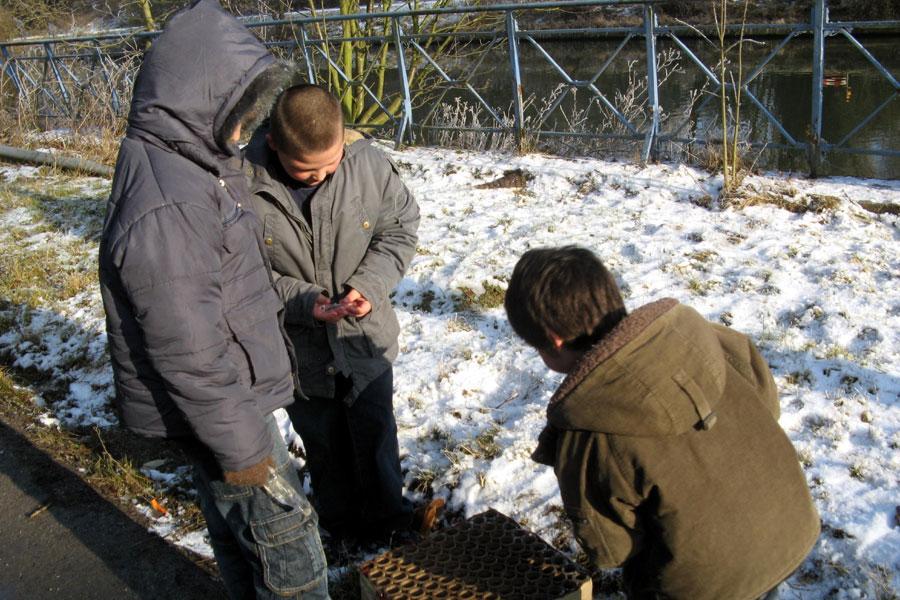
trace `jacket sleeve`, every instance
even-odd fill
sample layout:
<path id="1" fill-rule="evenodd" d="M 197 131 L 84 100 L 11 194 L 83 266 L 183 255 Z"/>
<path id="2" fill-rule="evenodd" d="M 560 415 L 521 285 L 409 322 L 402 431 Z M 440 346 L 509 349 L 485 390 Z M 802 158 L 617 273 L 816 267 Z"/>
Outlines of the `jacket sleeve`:
<path id="1" fill-rule="evenodd" d="M 756 347 L 748 337 L 746 340 L 750 357 L 750 364 L 753 376 L 758 385 L 759 395 L 763 403 L 777 421 L 780 416 L 780 405 L 777 388 L 772 374 L 767 362 L 762 356 Z"/>
<path id="2" fill-rule="evenodd" d="M 396 167 L 387 157 L 382 155 L 388 173 L 381 194 L 381 208 L 377 223 L 365 255 L 355 273 L 344 283 L 358 291 L 373 304 L 380 299 L 387 298 L 390 291 L 398 284 L 415 253 L 417 238 L 416 234 L 420 219 L 418 206 L 413 196 L 402 182 Z"/>
<path id="3" fill-rule="evenodd" d="M 312 311 L 316 298 L 324 291 L 322 287 L 298 278 L 281 274 L 274 270 L 271 265 L 272 257 L 268 256 L 269 266 L 275 289 L 285 307 L 284 314 L 284 324 L 307 327 L 316 326 L 319 322 L 312 317 Z M 264 227 L 263 223 L 268 221 L 271 216 L 266 216 L 270 205 L 277 202 L 273 199 L 269 199 L 263 194 L 258 193 L 250 195 L 250 205 L 255 213 L 260 219 L 260 226 Z M 275 223 L 281 224 L 287 217 L 277 211 L 272 217 Z M 246 172 L 250 178 L 254 177 L 254 172 L 252 168 Z M 265 235 L 265 231 L 261 230 L 260 234 Z"/>
<path id="4" fill-rule="evenodd" d="M 741 333 L 721 325 L 715 324 L 714 326 L 728 362 L 751 387 L 756 396 L 777 421 L 780 416 L 780 405 L 777 388 L 771 371 L 766 361 L 750 338 Z"/>
<path id="5" fill-rule="evenodd" d="M 540 464 L 551 466 L 555 466 L 557 446 L 560 434 L 560 431 L 551 424 L 547 423 L 540 433 L 537 445 L 531 456 L 532 460 Z"/>
<path id="6" fill-rule="evenodd" d="M 218 212 L 184 204 L 169 204 L 145 216 L 132 226 L 116 253 L 120 280 L 132 305 L 140 332 L 139 340 L 152 366 L 163 382 L 169 395 L 188 422 L 199 440 L 213 452 L 223 470 L 237 471 L 258 463 L 272 452 L 272 443 L 264 419 L 247 384 L 241 382 L 239 372 L 228 355 L 230 333 L 224 318 L 222 286 L 222 253 L 226 251 L 223 225 Z"/>
<path id="7" fill-rule="evenodd" d="M 575 535 L 595 565 L 600 568 L 620 567 L 641 549 L 643 534 L 635 512 L 641 501 L 633 485 L 619 467 L 604 436 L 587 432 L 566 432 L 559 436 L 556 465 L 556 472 L 566 513 L 572 523 Z"/>
<path id="8" fill-rule="evenodd" d="M 313 327 L 321 323 L 313 318 L 312 313 L 315 301 L 323 291 L 322 287 L 291 276 L 279 274 L 273 271 L 273 275 L 275 288 L 285 305 L 285 324 Z"/>

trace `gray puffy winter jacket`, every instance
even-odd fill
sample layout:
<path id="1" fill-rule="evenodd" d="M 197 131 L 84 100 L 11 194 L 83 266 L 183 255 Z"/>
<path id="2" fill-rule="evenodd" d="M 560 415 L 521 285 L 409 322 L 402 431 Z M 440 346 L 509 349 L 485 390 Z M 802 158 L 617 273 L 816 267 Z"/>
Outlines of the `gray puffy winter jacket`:
<path id="1" fill-rule="evenodd" d="M 218 145 L 215 133 L 254 78 L 274 62 L 274 58 L 248 30 L 211 0 L 202 0 L 174 17 L 146 56 L 136 81 L 126 135 L 120 149 L 100 247 L 100 284 L 107 317 L 108 342 L 115 375 L 117 407 L 127 428 L 146 435 L 169 437 L 192 436 L 208 447 L 224 470 L 235 471 L 256 464 L 271 452 L 272 446 L 264 416 L 292 401 L 293 383 L 290 360 L 278 315 L 283 305 L 274 290 L 264 261 L 256 217 L 241 206 L 250 195 L 232 144 Z"/>

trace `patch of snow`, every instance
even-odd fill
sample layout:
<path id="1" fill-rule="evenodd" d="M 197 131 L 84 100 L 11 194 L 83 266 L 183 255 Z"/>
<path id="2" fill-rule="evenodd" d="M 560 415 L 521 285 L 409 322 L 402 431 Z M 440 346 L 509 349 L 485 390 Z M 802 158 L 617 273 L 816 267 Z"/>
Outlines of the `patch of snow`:
<path id="1" fill-rule="evenodd" d="M 39 173 L 39 167 L 26 165 L 14 166 L 0 165 L 0 179 L 7 182 L 13 182 L 19 179 L 28 179 L 37 177 Z"/>
<path id="2" fill-rule="evenodd" d="M 501 307 L 487 300 L 491 288 L 504 288 L 519 255 L 533 247 L 578 244 L 594 250 L 617 277 L 630 310 L 662 297 L 674 297 L 709 318 L 751 335 L 770 364 L 781 392 L 782 425 L 797 449 L 825 528 L 811 556 L 782 590 L 784 598 L 854 597 L 875 598 L 879 584 L 900 590 L 900 529 L 896 522 L 900 436 L 900 251 L 897 216 L 864 211 L 860 203 L 900 204 L 900 182 L 835 178 L 812 181 L 775 175 L 748 177 L 747 190 L 788 189 L 795 197 L 830 196 L 840 201 L 836 210 L 795 214 L 768 204 L 709 210 L 701 205 L 721 190 L 721 178 L 689 166 L 662 164 L 643 166 L 599 160 L 478 153 L 429 148 L 395 150 L 383 146 L 399 166 L 405 182 L 417 197 L 422 214 L 417 253 L 393 296 L 401 327 L 400 354 L 396 362 L 394 403 L 408 496 L 421 499 L 426 490 L 447 501 L 450 509 L 469 515 L 494 507 L 572 552 L 553 471 L 530 461 L 530 455 L 544 422 L 544 408 L 562 378 L 547 371 L 537 354 L 514 336 Z M 0 351 L 11 356 L 18 367 L 36 369 L 59 383 L 65 398 L 48 404 L 47 425 L 114 425 L 112 373 L 105 355 L 104 317 L 97 288 L 66 302 L 16 315 L 16 326 L 0 334 Z M 525 188 L 477 187 L 518 168 L 534 176 Z M 41 222 L 25 208 L 0 214 L 2 229 Z M 211 557 L 202 533 L 192 533 L 175 542 Z M 154 520 L 161 535 L 173 536 L 177 516 Z M 283 413 L 277 417 L 288 442 L 297 440 Z M 23 244 L 52 244 L 55 237 L 37 233 Z M 6 180 L 22 175 L 21 168 L 1 170 Z"/>

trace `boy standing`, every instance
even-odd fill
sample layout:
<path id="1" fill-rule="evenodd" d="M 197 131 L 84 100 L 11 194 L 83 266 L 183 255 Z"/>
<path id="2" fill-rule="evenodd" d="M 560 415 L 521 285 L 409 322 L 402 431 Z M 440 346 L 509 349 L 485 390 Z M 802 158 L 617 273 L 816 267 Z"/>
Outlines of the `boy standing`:
<path id="1" fill-rule="evenodd" d="M 337 538 L 349 535 L 365 541 L 389 541 L 393 534 L 411 527 L 412 505 L 403 495 L 396 427 L 392 404 L 392 361 L 397 356 L 399 325 L 388 298 L 415 253 L 419 208 L 390 160 L 357 133 L 345 131 L 340 104 L 329 92 L 315 85 L 298 85 L 285 90 L 275 103 L 268 129 L 257 130 L 244 155 L 252 172 L 253 207 L 263 224 L 263 235 L 278 289 L 286 307 L 285 325 L 297 352 L 301 391 L 288 411 L 304 445 L 322 527 Z"/>
<path id="2" fill-rule="evenodd" d="M 134 86 L 126 136 L 121 143 L 99 251 L 99 274 L 116 390 L 116 403 L 123 423 L 138 434 L 179 440 L 194 463 L 194 483 L 219 569 L 230 599 L 328 599 L 327 572 L 315 514 L 305 496 L 271 412 L 292 402 L 294 385 L 291 361 L 279 319 L 281 304 L 267 269 L 255 216 L 241 206 L 250 198 L 236 141 L 258 114 L 265 114 L 285 77 L 284 69 L 249 30 L 212 0 L 199 0 L 174 16 L 144 58 Z"/>
<path id="3" fill-rule="evenodd" d="M 568 375 L 549 402 L 547 423 L 533 458 L 554 467 L 564 505 L 579 541 L 598 568 L 622 567 L 629 598 L 751 599 L 777 596 L 777 586 L 797 568 L 815 543 L 821 527 L 794 449 L 777 422 L 779 411 L 777 392 L 768 366 L 748 338 L 723 326 L 709 323 L 692 309 L 670 298 L 654 302 L 627 314 L 614 278 L 590 251 L 573 246 L 526 251 L 515 267 L 504 302 L 514 331 L 538 351 L 549 368 Z"/>

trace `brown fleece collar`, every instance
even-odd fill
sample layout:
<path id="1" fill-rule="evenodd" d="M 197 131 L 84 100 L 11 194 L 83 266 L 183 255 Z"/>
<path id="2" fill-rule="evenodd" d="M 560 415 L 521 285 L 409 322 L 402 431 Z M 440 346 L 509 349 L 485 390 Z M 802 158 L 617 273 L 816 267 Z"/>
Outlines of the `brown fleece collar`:
<path id="1" fill-rule="evenodd" d="M 584 354 L 564 380 L 552 397 L 548 406 L 548 410 L 574 390 L 596 367 L 640 334 L 655 320 L 678 304 L 677 300 L 670 298 L 664 298 L 645 305 L 628 314 L 612 331 L 600 340 Z"/>

